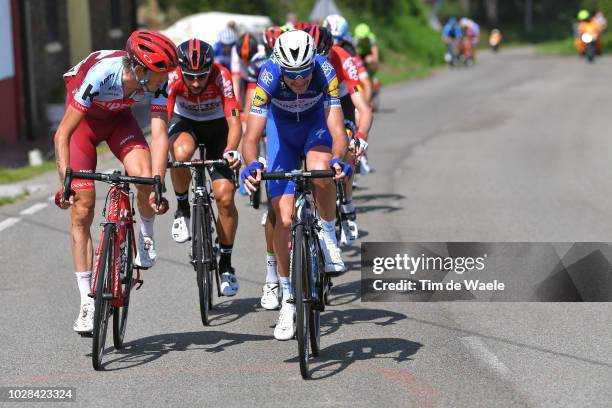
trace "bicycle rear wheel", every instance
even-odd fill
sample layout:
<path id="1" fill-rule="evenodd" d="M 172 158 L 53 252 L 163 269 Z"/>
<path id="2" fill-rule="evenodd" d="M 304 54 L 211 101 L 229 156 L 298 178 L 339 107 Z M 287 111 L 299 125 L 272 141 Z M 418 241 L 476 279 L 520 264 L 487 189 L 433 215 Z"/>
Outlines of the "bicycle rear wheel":
<path id="1" fill-rule="evenodd" d="M 297 225 L 294 236 L 292 248 L 293 254 L 292 272 L 294 285 L 296 312 L 296 335 L 298 343 L 299 362 L 301 375 L 306 380 L 309 376 L 309 336 L 311 308 L 310 280 L 309 277 L 310 270 L 307 252 L 307 239 L 305 236 L 303 225 Z"/>
<path id="2" fill-rule="evenodd" d="M 100 255 L 98 273 L 94 295 L 95 303 L 94 322 L 94 326 L 92 348 L 92 361 L 94 369 L 100 370 L 105 344 L 109 315 L 110 317 L 111 301 L 107 296 L 112 294 L 112 278 L 114 259 L 114 249 L 115 229 L 113 224 L 106 224 L 104 228 L 104 236 L 102 250 Z"/>
<path id="3" fill-rule="evenodd" d="M 311 270 L 313 279 L 311 291 L 313 300 L 311 304 L 310 317 L 310 331 L 310 343 L 313 356 L 318 356 L 320 351 L 320 314 L 325 308 L 325 304 L 327 296 L 327 280 L 325 276 L 324 268 L 323 255 L 316 238 L 313 237 L 309 242 L 309 254 L 311 261 L 309 270 Z"/>
<path id="4" fill-rule="evenodd" d="M 132 287 L 133 267 L 133 254 L 134 242 L 133 229 L 128 226 L 126 233 L 125 246 L 125 258 L 122 263 L 122 270 L 124 277 L 121 283 L 122 287 L 123 305 L 122 307 L 114 307 L 113 314 L 113 337 L 114 347 L 117 349 L 122 349 L 127 324 L 130 296 Z"/>
<path id="5" fill-rule="evenodd" d="M 198 286 L 199 308 L 200 308 L 201 320 L 204 326 L 209 326 L 210 296 L 211 292 L 210 288 L 211 284 L 209 277 L 209 266 L 205 260 L 208 257 L 206 253 L 206 231 L 203 202 L 202 198 L 198 197 L 194 209 L 193 232 L 193 247 L 192 251 L 193 255 L 194 266 L 196 270 L 196 277 Z"/>

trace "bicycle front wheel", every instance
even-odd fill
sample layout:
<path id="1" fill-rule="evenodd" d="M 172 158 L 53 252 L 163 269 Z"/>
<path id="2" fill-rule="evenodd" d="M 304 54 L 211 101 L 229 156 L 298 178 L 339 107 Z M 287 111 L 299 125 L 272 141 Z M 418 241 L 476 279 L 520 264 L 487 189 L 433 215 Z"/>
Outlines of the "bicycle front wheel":
<path id="1" fill-rule="evenodd" d="M 114 307 L 113 314 L 113 337 L 114 347 L 117 349 L 122 349 L 126 329 L 132 283 L 133 273 L 133 255 L 134 242 L 133 229 L 128 227 L 126 234 L 125 245 L 125 258 L 122 263 L 122 273 L 124 277 L 121 283 L 122 287 L 123 304 L 122 307 Z"/>
<path id="2" fill-rule="evenodd" d="M 92 350 L 92 361 L 94 369 L 100 370 L 104 351 L 109 315 L 110 317 L 111 301 L 108 297 L 112 295 L 112 291 L 114 256 L 114 248 L 115 230 L 113 224 L 106 224 L 104 228 L 104 234 L 102 250 L 100 255 L 98 272 L 94 295 L 95 302 L 94 323 Z"/>
<path id="3" fill-rule="evenodd" d="M 206 261 L 207 256 L 206 230 L 204 212 L 202 199 L 198 197 L 194 209 L 193 232 L 193 247 L 192 251 L 193 255 L 194 266 L 196 270 L 196 276 L 198 287 L 199 306 L 200 310 L 202 325 L 209 326 L 210 292 L 209 265 Z"/>
<path id="4" fill-rule="evenodd" d="M 303 225 L 297 225 L 293 239 L 292 252 L 292 280 L 294 283 L 294 293 L 296 309 L 296 335 L 298 343 L 298 349 L 301 376 L 305 379 L 309 378 L 309 337 L 311 306 L 310 279 L 309 281 L 310 272 L 307 249 L 307 239 L 305 235 Z"/>

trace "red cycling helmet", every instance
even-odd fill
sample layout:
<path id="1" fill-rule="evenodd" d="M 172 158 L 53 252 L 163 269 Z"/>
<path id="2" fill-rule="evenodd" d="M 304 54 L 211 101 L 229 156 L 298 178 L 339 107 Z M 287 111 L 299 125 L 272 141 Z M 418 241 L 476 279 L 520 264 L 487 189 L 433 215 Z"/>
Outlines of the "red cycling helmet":
<path id="1" fill-rule="evenodd" d="M 318 54 L 326 56 L 330 50 L 333 45 L 333 38 L 330 31 L 326 28 L 322 27 L 318 24 L 311 24 L 306 28 L 302 30 L 305 31 L 314 39 Z"/>
<path id="2" fill-rule="evenodd" d="M 270 27 L 263 32 L 262 38 L 265 49 L 267 54 L 270 54 L 272 51 L 277 38 L 284 32 L 280 27 L 276 26 L 274 27 Z"/>
<path id="3" fill-rule="evenodd" d="M 137 63 L 154 72 L 168 72 L 175 68 L 178 62 L 178 59 L 176 47 L 170 39 L 159 33 L 147 30 L 136 30 L 130 36 L 126 45 L 126 51 L 130 60 Z"/>

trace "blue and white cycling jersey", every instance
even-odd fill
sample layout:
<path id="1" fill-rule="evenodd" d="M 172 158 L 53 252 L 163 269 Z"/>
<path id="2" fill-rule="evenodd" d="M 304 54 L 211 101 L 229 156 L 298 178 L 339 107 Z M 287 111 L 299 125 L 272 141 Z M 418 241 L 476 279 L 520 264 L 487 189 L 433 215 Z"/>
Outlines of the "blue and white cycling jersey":
<path id="1" fill-rule="evenodd" d="M 326 108 L 341 108 L 336 73 L 328 60 L 320 56 L 316 56 L 312 79 L 306 91 L 298 95 L 283 82 L 280 66 L 273 56 L 261 68 L 253 98 L 250 114 L 266 117 L 267 155 L 268 171 L 289 171 L 300 168 L 300 156 L 306 156 L 314 147 L 332 148 L 332 138 L 328 130 L 325 112 Z M 295 183 L 285 180 L 272 180 L 267 182 L 270 199 L 295 192 Z"/>
<path id="2" fill-rule="evenodd" d="M 250 113 L 259 116 L 267 116 L 268 114 L 277 120 L 299 122 L 315 112 L 323 112 L 323 108 L 341 108 L 339 97 L 338 80 L 334 69 L 330 62 L 324 57 L 317 55 L 311 81 L 306 91 L 298 95 L 287 86 L 282 79 L 281 68 L 274 55 L 265 63 L 261 69 L 254 94 Z"/>
<path id="3" fill-rule="evenodd" d="M 234 46 L 228 47 L 229 50 L 226 54 L 224 51 L 224 45 L 220 42 L 216 42 L 213 46 L 215 62 L 219 63 L 227 68 L 231 73 L 231 61 L 232 53 L 231 51 Z"/>

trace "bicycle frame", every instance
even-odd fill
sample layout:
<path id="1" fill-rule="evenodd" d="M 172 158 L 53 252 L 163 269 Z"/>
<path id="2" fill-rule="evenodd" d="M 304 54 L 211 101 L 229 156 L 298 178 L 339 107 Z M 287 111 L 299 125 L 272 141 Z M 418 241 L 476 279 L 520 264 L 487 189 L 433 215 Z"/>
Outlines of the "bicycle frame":
<path id="1" fill-rule="evenodd" d="M 107 222 L 101 223 L 102 229 L 101 238 L 97 249 L 95 253 L 96 257 L 96 262 L 92 278 L 92 282 L 90 296 L 93 298 L 100 265 L 100 260 L 104 238 L 104 227 L 109 224 L 113 225 L 113 231 L 117 239 L 114 240 L 113 281 L 113 298 L 111 305 L 116 307 L 120 307 L 124 306 L 124 295 L 121 289 L 120 266 L 125 260 L 121 258 L 127 253 L 127 248 L 125 248 L 127 234 L 129 229 L 134 238 L 133 201 L 134 197 L 132 192 L 130 191 L 128 182 L 121 184 L 113 184 L 107 194 L 103 215 Z M 132 281 L 132 289 L 139 283 L 142 284 L 140 277 L 140 268 L 136 267 L 137 274 L 136 279 Z M 132 239 L 132 253 L 136 254 L 136 248 L 135 239 Z"/>

